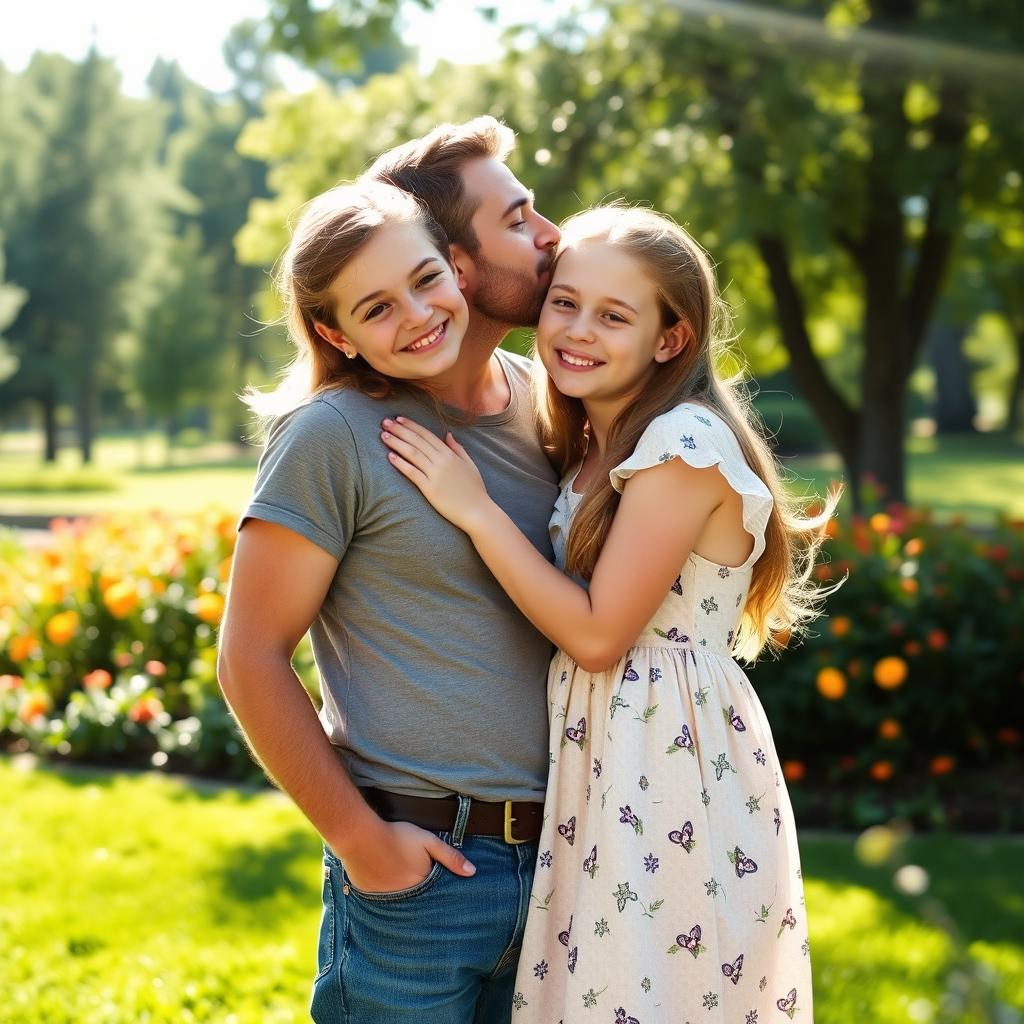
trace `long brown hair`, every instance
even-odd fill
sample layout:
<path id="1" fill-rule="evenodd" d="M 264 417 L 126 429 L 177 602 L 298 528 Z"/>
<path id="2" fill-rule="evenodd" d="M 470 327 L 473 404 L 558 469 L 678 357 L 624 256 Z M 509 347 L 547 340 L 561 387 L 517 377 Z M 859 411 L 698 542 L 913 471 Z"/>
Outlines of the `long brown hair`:
<path id="1" fill-rule="evenodd" d="M 677 358 L 656 364 L 640 395 L 612 421 L 601 468 L 587 488 L 571 527 L 566 552 L 566 572 L 590 579 L 620 500 L 608 472 L 631 455 L 651 421 L 686 401 L 701 404 L 716 413 L 733 430 L 749 467 L 765 483 L 773 498 L 773 508 L 765 530 L 765 551 L 753 565 L 753 577 L 743 617 L 738 653 L 750 662 L 766 647 L 776 649 L 817 615 L 822 592 L 810 582 L 816 552 L 839 495 L 830 496 L 821 515 L 807 519 L 781 485 L 780 470 L 739 379 L 720 379 L 715 370 L 730 340 L 729 308 L 719 294 L 713 262 L 699 244 L 672 219 L 648 209 L 615 205 L 595 208 L 574 216 L 563 225 L 559 254 L 581 242 L 594 241 L 613 246 L 637 260 L 656 290 L 665 329 L 683 320 L 693 336 Z M 534 381 L 540 431 L 547 451 L 562 475 L 579 462 L 585 453 L 588 425 L 582 401 L 557 392 L 539 359 L 534 359 Z"/>
<path id="2" fill-rule="evenodd" d="M 283 303 L 288 335 L 297 352 L 276 389 L 265 393 L 251 387 L 243 394 L 243 401 L 264 420 L 288 412 L 330 387 L 352 387 L 375 399 L 385 398 L 410 382 L 398 382 L 374 369 L 360 356 L 350 359 L 316 333 L 315 323 L 339 328 L 329 288 L 348 261 L 357 255 L 383 225 L 396 223 L 419 224 L 447 263 L 451 263 L 447 237 L 424 205 L 410 195 L 382 182 L 363 180 L 355 184 L 338 185 L 314 198 L 305 206 L 278 267 L 276 282 Z"/>

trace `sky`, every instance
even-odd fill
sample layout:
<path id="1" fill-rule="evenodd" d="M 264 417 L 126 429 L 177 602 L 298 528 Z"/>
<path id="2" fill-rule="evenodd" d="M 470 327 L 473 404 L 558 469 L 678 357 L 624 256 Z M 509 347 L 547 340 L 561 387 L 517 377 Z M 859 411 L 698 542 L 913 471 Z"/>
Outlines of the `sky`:
<path id="1" fill-rule="evenodd" d="M 61 53 L 76 60 L 84 56 L 93 40 L 101 53 L 114 58 L 121 70 L 126 93 L 138 96 L 144 94 L 146 77 L 157 56 L 177 60 L 188 76 L 216 92 L 230 88 L 231 77 L 221 58 L 221 46 L 230 28 L 240 20 L 266 16 L 267 0 L 0 0 L 0 62 L 10 71 L 20 72 L 37 49 Z M 434 12 L 412 11 L 404 18 L 404 40 L 420 49 L 420 64 L 430 68 L 441 55 L 458 63 L 486 62 L 500 56 L 499 26 L 488 24 L 475 10 L 478 0 L 440 0 Z M 567 6 L 562 0 L 516 0 L 514 16 L 516 20 L 550 17 L 553 10 Z M 299 90 L 310 80 L 297 68 L 285 64 L 279 69 L 287 87 Z"/>

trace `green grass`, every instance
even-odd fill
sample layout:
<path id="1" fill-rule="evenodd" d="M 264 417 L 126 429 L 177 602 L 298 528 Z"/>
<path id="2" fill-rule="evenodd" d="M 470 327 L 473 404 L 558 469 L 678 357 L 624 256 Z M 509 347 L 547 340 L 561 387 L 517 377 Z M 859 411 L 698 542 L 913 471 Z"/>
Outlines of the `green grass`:
<path id="1" fill-rule="evenodd" d="M 944 516 L 962 515 L 975 522 L 991 522 L 997 514 L 1004 513 L 1012 518 L 1024 518 L 1024 443 L 1001 435 L 912 437 L 907 440 L 908 464 L 908 494 L 911 504 L 933 508 Z M 783 464 L 792 476 L 791 485 L 797 493 L 814 492 L 822 495 L 827 491 L 830 481 L 843 478 L 842 464 L 835 454 L 784 459 Z"/>
<path id="2" fill-rule="evenodd" d="M 158 436 L 100 438 L 95 447 L 94 467 L 83 467 L 75 450 L 65 449 L 56 467 L 42 467 L 39 460 L 39 439 L 31 434 L 0 435 L 0 513 L 11 515 L 64 515 L 158 508 L 185 513 L 213 503 L 233 511 L 242 509 L 251 491 L 258 451 L 240 452 L 232 446 L 211 444 L 179 449 L 173 455 L 176 464 L 168 466 L 164 440 Z M 933 507 L 943 514 L 962 514 L 975 521 L 985 522 L 1001 511 L 1013 517 L 1024 518 L 1024 444 L 1001 435 L 980 435 L 972 437 L 908 438 L 909 492 L 913 503 Z M 831 480 L 843 477 L 841 464 L 835 455 L 825 455 L 785 459 L 795 491 L 825 493 Z"/>
<path id="3" fill-rule="evenodd" d="M 0 438 L 0 513 L 7 515 L 83 515 L 158 508 L 174 512 L 194 511 L 208 505 L 219 505 L 233 511 L 242 509 L 251 491 L 258 453 L 255 449 L 241 452 L 232 445 L 214 444 L 175 449 L 169 464 L 166 443 L 157 435 L 100 438 L 95 445 L 93 466 L 82 466 L 77 450 L 63 449 L 57 464 L 49 467 L 40 462 L 39 439 L 33 435 L 8 434 Z"/>
<path id="4" fill-rule="evenodd" d="M 319 841 L 297 811 L 277 793 L 245 792 L 152 775 L 134 776 L 25 767 L 0 759 L 0 790 L 4 795 L 4 836 L 0 864 L 0 1024 L 119 1024 L 123 1022 L 223 1022 L 261 1024 L 304 1020 L 313 970 L 320 889 Z M 851 837 L 814 835 L 802 839 L 815 980 L 815 1020 L 820 1024 L 905 1024 L 926 1002 L 937 1003 L 944 989 L 951 945 L 945 933 L 915 917 L 911 904 L 894 892 L 883 872 L 862 867 L 853 855 Z M 1003 999 L 1024 1009 L 1024 901 L 1018 881 L 1023 845 L 1016 839 L 973 840 L 938 836 L 912 840 L 910 855 L 932 873 L 932 890 L 952 912 L 973 955 L 1001 971 Z"/>

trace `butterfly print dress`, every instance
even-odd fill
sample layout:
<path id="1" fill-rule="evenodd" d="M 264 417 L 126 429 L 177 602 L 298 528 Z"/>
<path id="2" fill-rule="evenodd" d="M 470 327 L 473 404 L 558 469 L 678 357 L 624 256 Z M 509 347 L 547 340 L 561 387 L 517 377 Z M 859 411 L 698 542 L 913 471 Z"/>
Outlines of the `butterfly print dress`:
<path id="1" fill-rule="evenodd" d="M 513 1003 L 515 1024 L 676 1024 L 785 1024 L 791 1020 L 813 1022 L 809 949 L 795 828 L 768 722 L 756 695 L 732 655 L 755 560 L 764 552 L 764 532 L 773 501 L 766 487 L 747 465 L 734 435 L 720 418 L 700 405 L 684 404 L 652 421 L 633 455 L 610 474 L 617 489 L 636 472 L 677 457 L 698 468 L 716 466 L 743 501 L 743 524 L 754 539 L 753 552 L 740 567 L 721 566 L 692 553 L 658 611 L 621 662 L 601 673 L 583 671 L 562 651 L 554 656 L 548 682 L 551 745 L 546 817 Z M 579 503 L 570 475 L 562 486 L 551 523 L 555 552 L 561 566 L 571 517 Z"/>

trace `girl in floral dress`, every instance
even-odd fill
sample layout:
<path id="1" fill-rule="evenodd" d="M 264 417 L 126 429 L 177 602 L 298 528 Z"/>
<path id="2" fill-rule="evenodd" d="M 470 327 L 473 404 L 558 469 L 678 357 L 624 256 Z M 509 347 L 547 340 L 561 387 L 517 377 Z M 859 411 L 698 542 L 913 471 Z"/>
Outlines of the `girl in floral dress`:
<path id="1" fill-rule="evenodd" d="M 821 530 L 836 501 L 816 520 L 802 519 L 779 487 L 778 469 L 736 386 L 715 375 L 727 325 L 711 262 L 685 231 L 654 211 L 616 206 L 591 210 L 568 221 L 538 332 L 538 401 L 545 440 L 565 476 L 550 525 L 559 569 L 548 564 L 489 498 L 471 461 L 451 434 L 442 440 L 405 419 L 383 421 L 389 457 L 445 517 L 464 530 L 515 603 L 559 647 L 548 676 L 551 740 L 546 816 L 514 1001 L 519 1024 L 781 1024 L 813 1020 L 807 929 L 795 828 L 768 721 L 736 658 L 749 659 L 813 618 L 819 595 L 808 581 Z"/>

